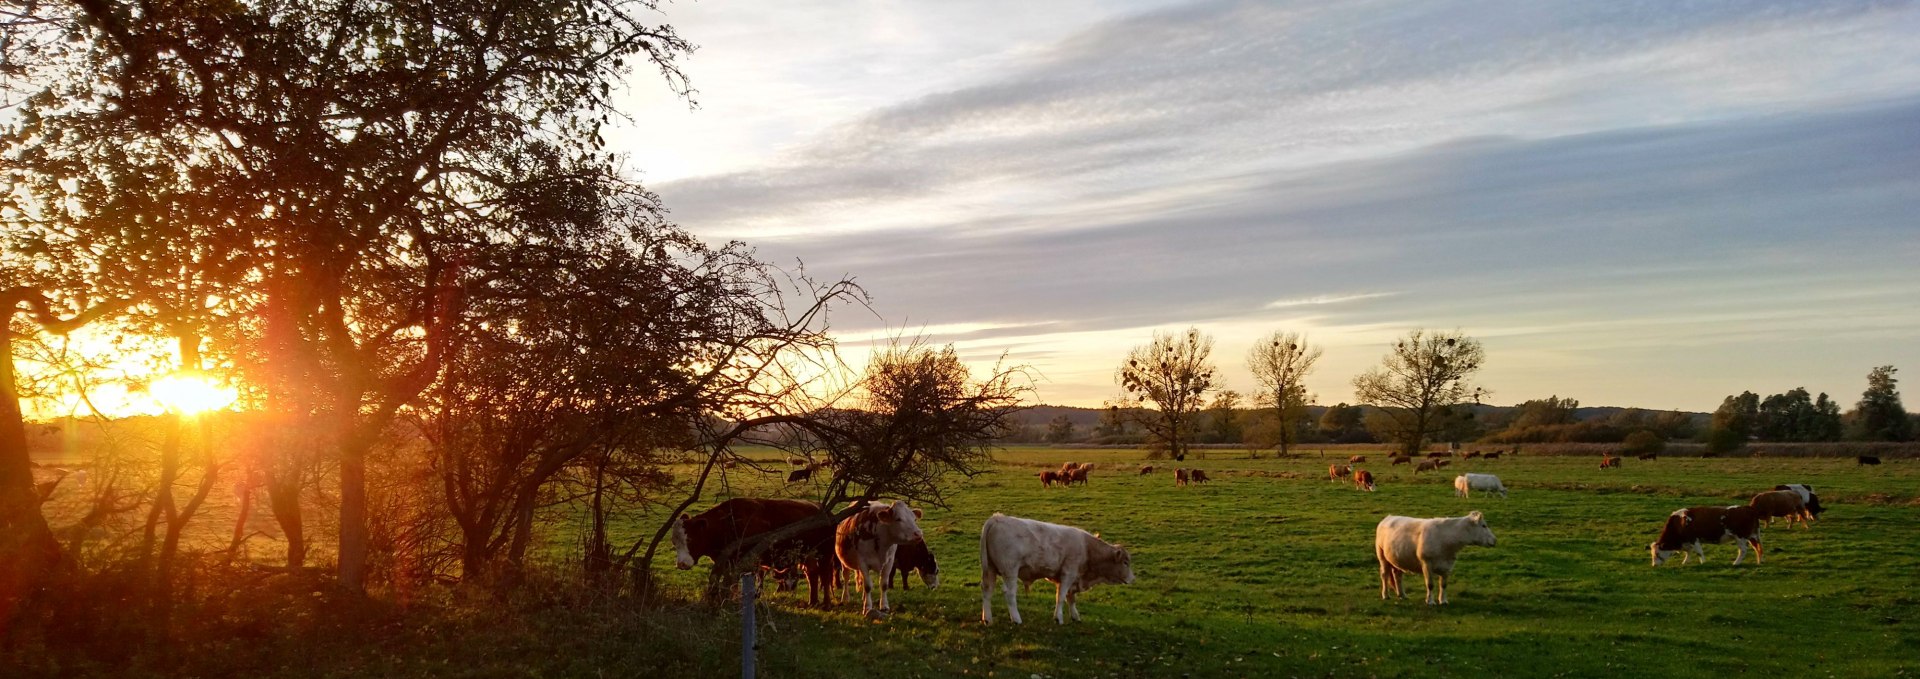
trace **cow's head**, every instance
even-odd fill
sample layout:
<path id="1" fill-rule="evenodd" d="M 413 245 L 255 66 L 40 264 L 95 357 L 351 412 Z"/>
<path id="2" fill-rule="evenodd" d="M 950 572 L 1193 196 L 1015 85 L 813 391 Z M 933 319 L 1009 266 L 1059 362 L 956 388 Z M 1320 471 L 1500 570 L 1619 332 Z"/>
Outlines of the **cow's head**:
<path id="1" fill-rule="evenodd" d="M 873 505 L 868 508 L 876 520 L 876 530 L 883 543 L 899 544 L 924 541 L 924 536 L 916 521 L 923 515 L 920 509 L 910 507 L 906 501 L 902 500 L 886 505 Z"/>
<path id="2" fill-rule="evenodd" d="M 1824 508 L 1820 503 L 1817 495 L 1811 485 L 1803 485 L 1807 495 L 1806 509 L 1812 514 L 1817 517 L 1824 512 Z"/>
<path id="3" fill-rule="evenodd" d="M 1671 541 L 1677 543 L 1684 529 L 1691 520 L 1691 515 L 1684 509 L 1671 513 L 1665 524 L 1659 537 L 1649 545 L 1652 567 L 1659 567 L 1675 553 L 1679 553 L 1684 545 L 1677 544 L 1671 549 L 1663 549 L 1662 544 Z"/>
<path id="4" fill-rule="evenodd" d="M 924 563 L 917 569 L 924 584 L 930 589 L 937 589 L 939 582 L 939 575 L 937 563 L 933 554 L 930 549 L 925 547 L 923 541 L 922 546 L 922 559 Z"/>
<path id="5" fill-rule="evenodd" d="M 1472 511 L 1466 518 L 1468 522 L 1470 543 L 1478 546 L 1491 547 L 1496 546 L 1496 538 L 1484 518 L 1481 511 Z"/>
<path id="6" fill-rule="evenodd" d="M 699 557 L 711 553 L 710 545 L 705 544 L 708 540 L 703 517 L 690 517 L 683 513 L 673 524 L 671 535 L 676 554 L 676 567 L 681 570 L 692 569 Z"/>

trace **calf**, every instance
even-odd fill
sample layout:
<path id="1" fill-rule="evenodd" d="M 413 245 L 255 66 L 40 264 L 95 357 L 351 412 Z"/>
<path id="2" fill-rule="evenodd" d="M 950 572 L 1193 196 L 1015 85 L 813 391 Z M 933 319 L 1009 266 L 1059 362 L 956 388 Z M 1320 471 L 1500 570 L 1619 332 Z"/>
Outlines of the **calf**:
<path id="1" fill-rule="evenodd" d="M 1335 464 L 1330 466 L 1328 472 L 1330 481 L 1336 482 L 1348 477 L 1352 474 L 1352 465 L 1343 466 Z"/>
<path id="2" fill-rule="evenodd" d="M 1189 471 L 1192 483 L 1205 483 L 1210 482 L 1210 479 L 1202 469 L 1195 468 L 1190 470 Z"/>
<path id="3" fill-rule="evenodd" d="M 1401 575 L 1416 570 L 1422 572 L 1426 590 L 1426 604 L 1446 604 L 1445 587 L 1455 564 L 1457 554 L 1466 546 L 1494 547 L 1497 541 L 1480 511 L 1474 511 L 1464 517 L 1418 519 L 1402 516 L 1387 516 L 1377 525 L 1375 552 L 1378 561 L 1382 600 L 1388 599 L 1389 588 L 1398 598 L 1404 598 Z"/>
<path id="4" fill-rule="evenodd" d="M 834 548 L 842 567 L 855 572 L 856 583 L 862 594 L 862 614 L 872 614 L 877 610 L 882 616 L 890 612 L 887 594 L 890 587 L 882 579 L 878 609 L 874 607 L 872 599 L 873 582 L 878 576 L 891 572 L 898 545 L 925 540 L 917 521 L 922 515 L 919 509 L 909 507 L 905 500 L 889 503 L 874 503 L 842 520 L 835 531 Z"/>
<path id="5" fill-rule="evenodd" d="M 925 541 L 901 544 L 896 550 L 893 564 L 887 575 L 887 585 L 890 589 L 894 582 L 895 574 L 899 574 L 903 589 L 910 590 L 911 572 L 917 572 L 925 585 L 930 589 L 936 589 L 939 583 L 937 562 Z"/>
<path id="6" fill-rule="evenodd" d="M 1190 470 L 1183 468 L 1176 468 L 1175 472 L 1176 486 L 1187 486 L 1190 482 Z"/>
<path id="7" fill-rule="evenodd" d="M 1881 459 L 1876 456 L 1861 455 L 1857 457 L 1857 465 L 1877 465 L 1881 464 Z"/>
<path id="8" fill-rule="evenodd" d="M 1800 496 L 1808 511 L 1816 519 L 1824 512 L 1824 508 L 1821 504 L 1818 496 L 1810 485 L 1800 484 L 1783 484 L 1774 486 L 1774 490 L 1791 490 Z"/>
<path id="9" fill-rule="evenodd" d="M 1365 463 L 1368 459 L 1363 455 L 1352 455 L 1348 461 L 1349 465 Z"/>
<path id="10" fill-rule="evenodd" d="M 1153 473 L 1156 468 L 1152 465 L 1144 465 L 1139 468 L 1138 475 L 1149 475 Z"/>
<path id="11" fill-rule="evenodd" d="M 1038 472 L 1038 476 L 1043 485 L 1043 488 L 1050 488 L 1056 483 L 1064 484 L 1067 481 L 1061 477 L 1060 473 L 1052 470 Z"/>
<path id="12" fill-rule="evenodd" d="M 983 523 L 981 535 L 981 561 L 982 622 L 992 623 L 992 595 L 998 579 L 1003 581 L 1009 618 L 1016 624 L 1023 623 L 1017 607 L 1018 584 L 1046 580 L 1057 584 L 1054 619 L 1063 625 L 1068 612 L 1075 621 L 1082 619 L 1077 608 L 1077 594 L 1103 583 L 1131 584 L 1134 580 L 1129 553 L 1124 547 L 1106 542 L 1082 529 L 995 513 Z"/>
<path id="13" fill-rule="evenodd" d="M 1705 563 L 1703 543 L 1718 544 L 1728 537 L 1735 538 L 1737 553 L 1732 565 L 1739 565 L 1750 546 L 1755 556 L 1757 564 L 1763 562 L 1760 535 L 1763 514 L 1752 506 L 1721 506 L 1694 507 L 1678 510 L 1669 515 L 1657 539 L 1649 546 L 1652 565 L 1658 567 L 1671 557 L 1672 553 L 1679 552 L 1683 554 L 1683 565 L 1688 561 L 1688 548 Z"/>
<path id="14" fill-rule="evenodd" d="M 1375 491 L 1375 482 L 1373 474 L 1369 471 L 1365 470 L 1359 470 L 1354 472 L 1353 479 L 1356 488 L 1371 492 Z"/>
<path id="15" fill-rule="evenodd" d="M 1620 467 L 1622 458 L 1610 456 L 1604 456 L 1598 467 L 1600 469 L 1604 469 Z"/>
<path id="16" fill-rule="evenodd" d="M 1063 463 L 1059 471 L 1060 474 L 1064 477 L 1070 477 L 1073 471 L 1077 469 L 1081 466 L 1079 463 L 1069 461 Z"/>
<path id="17" fill-rule="evenodd" d="M 1799 494 L 1792 490 L 1775 490 L 1756 494 L 1750 501 L 1749 506 L 1759 510 L 1769 526 L 1776 517 L 1786 517 L 1789 522 L 1789 528 L 1795 520 L 1806 526 L 1811 517 L 1804 502 Z"/>
<path id="18" fill-rule="evenodd" d="M 1456 477 L 1454 484 L 1457 496 L 1464 497 L 1470 497 L 1471 491 L 1479 491 L 1499 494 L 1504 500 L 1507 496 L 1507 490 L 1497 476 L 1489 474 L 1467 473 Z"/>

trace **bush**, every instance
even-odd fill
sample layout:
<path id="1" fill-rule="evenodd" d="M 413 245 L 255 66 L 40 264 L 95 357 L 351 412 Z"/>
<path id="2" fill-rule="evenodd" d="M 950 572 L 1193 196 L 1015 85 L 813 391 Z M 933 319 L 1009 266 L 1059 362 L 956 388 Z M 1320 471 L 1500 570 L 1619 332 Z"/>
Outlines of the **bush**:
<path id="1" fill-rule="evenodd" d="M 1745 437 L 1740 432 L 1730 429 L 1715 429 L 1710 431 L 1706 443 L 1706 453 L 1710 455 L 1716 455 L 1736 450 L 1745 444 Z"/>
<path id="2" fill-rule="evenodd" d="M 1625 453 L 1632 454 L 1662 453 L 1666 446 L 1666 440 L 1656 433 L 1649 430 L 1640 430 L 1628 435 L 1624 440 L 1622 448 Z"/>

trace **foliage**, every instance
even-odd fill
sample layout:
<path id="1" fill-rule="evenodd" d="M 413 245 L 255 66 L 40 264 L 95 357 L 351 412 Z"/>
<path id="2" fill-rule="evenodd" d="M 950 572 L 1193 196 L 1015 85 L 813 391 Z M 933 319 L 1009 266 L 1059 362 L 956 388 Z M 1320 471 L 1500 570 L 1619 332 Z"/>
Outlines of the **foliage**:
<path id="1" fill-rule="evenodd" d="M 1854 439 L 1875 441 L 1913 441 L 1915 426 L 1901 401 L 1894 375 L 1898 370 L 1890 365 L 1873 368 L 1868 375 L 1868 386 L 1851 414 Z"/>
<path id="2" fill-rule="evenodd" d="M 1277 331 L 1255 341 L 1248 354 L 1248 367 L 1262 391 L 1261 398 L 1271 405 L 1278 424 L 1272 429 L 1276 433 L 1274 444 L 1282 455 L 1286 455 L 1291 445 L 1298 442 L 1296 422 L 1305 418 L 1304 412 L 1313 396 L 1305 390 L 1304 380 L 1312 371 L 1323 352 L 1322 348 L 1309 345 L 1300 333 Z"/>
<path id="3" fill-rule="evenodd" d="M 1713 454 L 1730 452 L 1744 446 L 1752 436 L 1758 416 L 1759 397 L 1751 392 L 1743 392 L 1738 395 L 1728 396 L 1713 414 L 1711 427 L 1708 432 L 1707 451 Z"/>
<path id="4" fill-rule="evenodd" d="M 1318 428 L 1322 436 L 1335 443 L 1371 443 L 1375 440 L 1365 425 L 1364 420 L 1365 409 L 1361 406 L 1352 406 L 1345 403 L 1340 403 L 1326 409 L 1318 423 Z"/>
<path id="5" fill-rule="evenodd" d="M 1212 337 L 1201 333 L 1197 328 L 1189 328 L 1185 333 L 1156 332 L 1152 343 L 1134 348 L 1116 373 L 1116 380 L 1130 398 L 1154 408 L 1138 410 L 1136 420 L 1148 432 L 1150 444 L 1177 460 L 1185 460 L 1188 445 L 1196 433 L 1198 412 L 1204 403 L 1206 394 L 1216 386 L 1216 370 L 1209 358 L 1214 342 Z"/>
<path id="6" fill-rule="evenodd" d="M 1421 449 L 1428 437 L 1437 431 L 1440 421 L 1452 406 L 1480 402 L 1487 392 L 1470 381 L 1484 364 L 1484 350 L 1478 341 L 1459 333 L 1431 332 L 1417 328 L 1395 344 L 1379 366 L 1353 379 L 1357 399 L 1378 409 L 1379 418 L 1370 418 L 1369 430 L 1401 444 L 1401 452 L 1413 453 Z"/>
<path id="7" fill-rule="evenodd" d="M 1762 441 L 1835 441 L 1841 439 L 1842 419 L 1838 405 L 1823 392 L 1814 400 L 1805 388 L 1797 388 L 1782 394 L 1771 395 L 1761 401 L 1755 412 L 1754 435 Z"/>
<path id="8" fill-rule="evenodd" d="M 1053 443 L 1062 443 L 1072 441 L 1076 438 L 1074 424 L 1067 415 L 1061 414 L 1049 421 L 1046 437 L 1047 441 Z"/>
<path id="9" fill-rule="evenodd" d="M 1656 433 L 1649 430 L 1638 430 L 1625 437 L 1621 450 L 1628 454 L 1648 454 L 1662 452 L 1666 446 L 1666 440 Z"/>

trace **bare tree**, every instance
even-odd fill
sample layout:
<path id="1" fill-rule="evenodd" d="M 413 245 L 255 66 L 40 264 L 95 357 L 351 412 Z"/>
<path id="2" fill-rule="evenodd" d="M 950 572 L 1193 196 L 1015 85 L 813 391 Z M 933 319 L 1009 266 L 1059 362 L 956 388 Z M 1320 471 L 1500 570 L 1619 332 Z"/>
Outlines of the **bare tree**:
<path id="1" fill-rule="evenodd" d="M 1279 420 L 1277 447 L 1282 456 L 1287 455 L 1297 435 L 1295 422 L 1303 418 L 1305 410 L 1312 397 L 1305 389 L 1304 378 L 1311 373 L 1323 351 L 1320 347 L 1310 345 L 1300 333 L 1277 331 L 1255 342 L 1248 354 L 1249 369 L 1263 390 L 1265 398 L 1270 399 Z"/>
<path id="2" fill-rule="evenodd" d="M 1131 399 L 1152 404 L 1153 408 L 1140 410 L 1140 422 L 1149 434 L 1151 443 L 1163 449 L 1176 460 L 1184 460 L 1189 442 L 1195 432 L 1198 413 L 1205 403 L 1205 395 L 1214 388 L 1216 369 L 1208 359 L 1215 340 L 1194 327 L 1180 334 L 1156 332 L 1152 343 L 1134 348 L 1116 374 L 1116 379 Z"/>
<path id="3" fill-rule="evenodd" d="M 1469 382 L 1484 364 L 1484 350 L 1478 341 L 1459 333 L 1431 332 L 1417 328 L 1397 342 L 1382 361 L 1382 365 L 1354 378 L 1356 398 L 1363 403 L 1375 406 L 1392 426 L 1389 434 L 1401 443 L 1403 452 L 1413 454 L 1421 451 L 1428 436 L 1437 430 L 1442 416 L 1452 406 L 1482 401 L 1487 392 Z"/>

